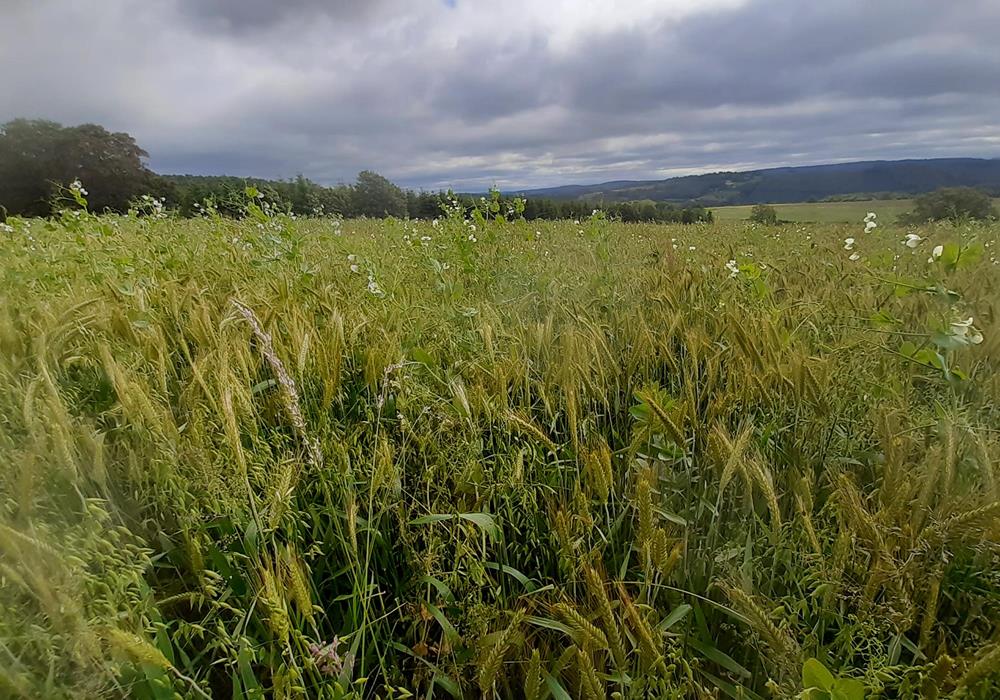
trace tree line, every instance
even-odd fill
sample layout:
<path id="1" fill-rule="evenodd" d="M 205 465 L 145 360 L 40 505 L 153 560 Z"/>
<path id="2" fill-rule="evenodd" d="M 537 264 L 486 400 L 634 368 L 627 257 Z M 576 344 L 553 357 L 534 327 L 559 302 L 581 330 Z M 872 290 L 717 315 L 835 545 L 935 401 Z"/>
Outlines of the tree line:
<path id="1" fill-rule="evenodd" d="M 346 218 L 391 216 L 430 219 L 440 215 L 444 204 L 456 200 L 470 210 L 479 202 L 477 195 L 405 190 L 372 170 L 360 172 L 355 183 L 332 186 L 320 185 L 301 175 L 289 181 L 225 176 L 159 175 L 146 166 L 148 155 L 128 133 L 112 132 L 92 123 L 68 128 L 52 121 L 16 119 L 0 126 L 0 216 L 49 216 L 57 210 L 66 187 L 75 180 L 83 183 L 89 192 L 89 205 L 96 211 L 124 212 L 144 194 L 163 200 L 164 206 L 184 216 L 197 215 L 208 206 L 224 215 L 240 216 L 243 211 L 242 196 L 248 186 L 252 186 L 274 205 L 296 215 L 334 215 Z M 703 207 L 690 207 L 650 201 L 605 203 L 586 200 L 521 199 L 521 206 L 515 207 L 515 197 L 505 196 L 498 200 L 503 211 L 518 211 L 525 219 L 578 219 L 589 217 L 596 206 L 611 218 L 629 222 L 672 222 L 689 223 L 712 220 L 711 211 Z"/>

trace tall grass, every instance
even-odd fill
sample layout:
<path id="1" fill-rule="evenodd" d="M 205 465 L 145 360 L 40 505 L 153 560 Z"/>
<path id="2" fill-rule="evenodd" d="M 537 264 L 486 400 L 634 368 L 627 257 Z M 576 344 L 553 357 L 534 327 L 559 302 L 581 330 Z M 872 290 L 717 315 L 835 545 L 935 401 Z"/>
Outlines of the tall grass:
<path id="1" fill-rule="evenodd" d="M 924 227 L 919 249 L 901 246 L 904 231 L 888 227 L 858 235 L 859 226 L 755 227 L 737 223 L 692 226 L 495 222 L 475 230 L 455 212 L 437 222 L 297 220 L 252 207 L 248 219 L 65 216 L 53 222 L 15 221 L 0 242 L 0 575 L 0 693 L 12 697 L 556 697 L 793 697 L 804 689 L 803 662 L 815 658 L 837 678 L 858 680 L 870 697 L 993 697 L 1000 692 L 1000 408 L 1000 268 L 991 261 L 1000 229 L 995 225 Z M 965 343 L 949 323 L 972 314 L 984 339 Z M 841 240 L 852 234 L 865 256 L 851 262 Z"/>

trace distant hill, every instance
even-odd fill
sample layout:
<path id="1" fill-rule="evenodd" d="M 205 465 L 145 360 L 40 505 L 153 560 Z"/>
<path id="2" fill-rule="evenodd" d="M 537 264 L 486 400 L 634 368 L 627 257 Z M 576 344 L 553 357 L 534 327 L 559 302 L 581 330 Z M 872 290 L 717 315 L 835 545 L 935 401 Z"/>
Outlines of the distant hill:
<path id="1" fill-rule="evenodd" d="M 674 203 L 694 203 L 707 206 L 818 201 L 834 198 L 849 198 L 878 193 L 878 197 L 915 195 L 948 186 L 969 186 L 982 188 L 996 195 L 1000 194 L 1000 159 L 945 158 L 890 161 L 870 161 L 798 167 L 784 167 L 741 172 L 724 172 L 671 178 L 662 180 L 616 181 L 592 185 L 575 185 L 518 191 L 529 198 L 547 198 L 565 200 L 618 201 L 650 200 Z"/>

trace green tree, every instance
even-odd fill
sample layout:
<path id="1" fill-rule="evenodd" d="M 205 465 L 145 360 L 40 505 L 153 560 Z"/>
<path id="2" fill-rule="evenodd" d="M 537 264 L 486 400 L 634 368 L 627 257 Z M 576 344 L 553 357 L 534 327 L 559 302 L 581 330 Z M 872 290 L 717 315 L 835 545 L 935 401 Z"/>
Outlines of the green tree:
<path id="1" fill-rule="evenodd" d="M 921 223 L 933 220 L 948 220 L 957 221 L 965 219 L 981 220 L 997 216 L 990 198 L 984 191 L 968 187 L 954 187 L 950 188 L 942 188 L 915 198 L 914 202 L 915 210 L 901 217 L 907 223 Z"/>
<path id="2" fill-rule="evenodd" d="M 777 212 L 774 207 L 766 204 L 758 204 L 753 206 L 749 219 L 752 222 L 764 224 L 776 224 L 778 220 Z"/>
<path id="3" fill-rule="evenodd" d="M 407 215 L 407 202 L 405 194 L 400 188 L 384 177 L 372 171 L 362 171 L 358 176 L 357 181 L 352 190 L 353 209 L 352 214 L 359 216 L 380 217 L 389 215 L 400 217 Z"/>
<path id="4" fill-rule="evenodd" d="M 0 126 L 0 203 L 9 213 L 36 216 L 50 214 L 52 200 L 59 187 L 80 179 L 89 192 L 88 199 L 92 209 L 124 211 L 131 200 L 142 194 L 165 194 L 168 188 L 143 162 L 149 156 L 129 134 L 110 132 L 94 123 L 66 128 L 52 121 L 17 119 Z"/>

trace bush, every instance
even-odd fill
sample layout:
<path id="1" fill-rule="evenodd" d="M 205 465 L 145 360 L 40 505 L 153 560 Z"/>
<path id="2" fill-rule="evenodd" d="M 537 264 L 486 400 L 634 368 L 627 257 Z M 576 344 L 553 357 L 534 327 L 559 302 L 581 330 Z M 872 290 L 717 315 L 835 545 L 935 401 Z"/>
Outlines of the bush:
<path id="1" fill-rule="evenodd" d="M 757 204 L 752 209 L 749 220 L 756 223 L 767 224 L 776 224 L 778 220 L 776 209 L 772 206 L 764 204 Z"/>
<path id="2" fill-rule="evenodd" d="M 997 216 L 993 208 L 991 198 L 984 191 L 967 187 L 954 187 L 952 188 L 941 188 L 933 192 L 919 196 L 914 200 L 915 210 L 901 217 L 907 223 L 920 223 L 936 220 L 946 220 L 957 221 L 967 219 L 982 220 Z"/>

